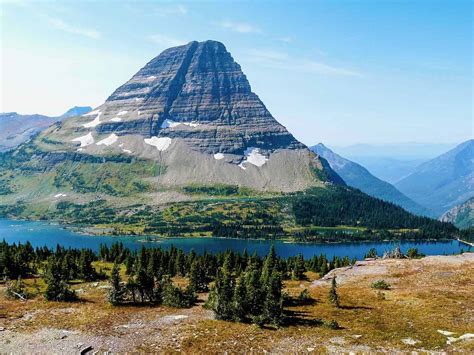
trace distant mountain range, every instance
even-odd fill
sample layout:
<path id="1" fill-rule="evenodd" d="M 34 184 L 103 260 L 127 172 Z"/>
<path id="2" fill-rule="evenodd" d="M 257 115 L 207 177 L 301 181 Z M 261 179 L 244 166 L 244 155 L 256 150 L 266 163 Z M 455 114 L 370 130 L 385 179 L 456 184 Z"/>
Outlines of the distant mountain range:
<path id="1" fill-rule="evenodd" d="M 375 144 L 357 144 L 343 147 L 339 146 L 331 146 L 330 148 L 335 152 L 346 158 L 363 166 L 378 178 L 388 182 L 394 184 L 411 174 L 417 166 L 446 152 L 456 146 L 456 144 L 436 143 L 409 143 Z"/>
<path id="2" fill-rule="evenodd" d="M 445 213 L 440 217 L 440 220 L 446 222 L 450 222 L 454 224 L 459 228 L 464 229 L 474 227 L 474 197 L 461 204 L 454 207 Z"/>
<path id="3" fill-rule="evenodd" d="M 435 215 L 439 216 L 453 207 L 460 204 L 474 196 L 474 140 L 468 140 L 445 153 L 437 157 L 418 166 L 411 174 L 395 184 L 398 189 L 416 202 L 432 210 Z"/>
<path id="4" fill-rule="evenodd" d="M 352 160 L 355 160 L 354 157 L 380 157 L 389 158 L 406 161 L 413 160 L 429 160 L 455 147 L 456 143 L 427 143 L 408 142 L 404 143 L 369 144 L 357 144 L 346 146 L 331 146 L 331 149 L 339 154 Z"/>
<path id="5" fill-rule="evenodd" d="M 370 173 L 378 178 L 391 184 L 394 184 L 411 174 L 418 166 L 427 161 L 427 159 L 403 160 L 387 157 L 355 156 L 346 158 L 365 167 Z M 346 155 L 340 153 L 344 156 Z"/>
<path id="6" fill-rule="evenodd" d="M 406 196 L 389 183 L 378 178 L 373 175 L 364 167 L 356 163 L 342 157 L 331 150 L 321 143 L 310 148 L 310 149 L 327 160 L 333 170 L 350 186 L 357 188 L 371 196 L 379 198 L 386 201 L 392 202 L 416 214 L 423 215 L 429 214 L 428 210 L 424 208 Z"/>
<path id="7" fill-rule="evenodd" d="M 90 107 L 79 107 L 75 106 L 60 116 L 54 117 L 37 114 L 24 115 L 14 112 L 4 113 L 0 113 L 0 152 L 9 150 L 16 147 L 55 122 L 60 121 L 66 118 L 81 115 L 87 113 L 93 109 Z"/>

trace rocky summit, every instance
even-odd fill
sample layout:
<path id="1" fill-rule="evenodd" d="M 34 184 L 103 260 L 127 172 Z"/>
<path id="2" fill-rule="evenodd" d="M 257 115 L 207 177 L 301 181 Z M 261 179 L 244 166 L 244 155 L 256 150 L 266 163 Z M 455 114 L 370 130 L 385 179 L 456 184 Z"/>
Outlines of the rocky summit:
<path id="1" fill-rule="evenodd" d="M 329 165 L 292 136 L 284 127 L 276 121 L 256 94 L 252 92 L 249 81 L 223 44 L 215 41 L 193 42 L 166 50 L 143 67 L 127 82 L 114 91 L 104 103 L 87 114 L 69 119 L 47 130 L 38 141 L 40 148 L 47 151 L 63 150 L 97 156 L 121 155 L 157 161 L 166 167 L 166 172 L 158 177 L 158 183 L 164 185 L 183 185 L 193 183 L 220 183 L 247 186 L 258 190 L 295 191 L 329 182 L 343 183 Z"/>

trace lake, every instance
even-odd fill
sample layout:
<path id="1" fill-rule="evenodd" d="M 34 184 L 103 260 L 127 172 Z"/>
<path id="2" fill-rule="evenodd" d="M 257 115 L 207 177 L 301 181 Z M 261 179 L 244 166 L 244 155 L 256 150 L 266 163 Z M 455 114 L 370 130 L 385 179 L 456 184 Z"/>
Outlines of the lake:
<path id="1" fill-rule="evenodd" d="M 352 258 L 362 259 L 369 249 L 375 248 L 380 256 L 384 252 L 400 245 L 402 252 L 406 252 L 410 247 L 416 247 L 421 252 L 427 255 L 441 255 L 459 253 L 461 249 L 468 250 L 469 246 L 458 241 L 416 242 L 405 241 L 399 242 L 359 242 L 353 243 L 347 242 L 335 244 L 323 244 L 289 243 L 281 241 L 213 238 L 206 237 L 188 238 L 162 238 L 150 237 L 154 241 L 149 241 L 146 236 L 89 236 L 64 228 L 59 225 L 38 221 L 21 221 L 0 219 L 0 240 L 4 239 L 9 243 L 24 243 L 28 240 L 35 247 L 40 246 L 55 247 L 59 244 L 65 247 L 78 248 L 89 248 L 97 251 L 101 243 L 109 245 L 116 241 L 120 241 L 127 247 L 131 249 L 138 249 L 143 245 L 147 247 L 157 247 L 168 248 L 172 245 L 187 252 L 193 249 L 198 253 L 209 252 L 220 252 L 230 249 L 237 252 L 242 252 L 246 249 L 251 254 L 256 251 L 260 255 L 265 255 L 273 244 L 278 255 L 285 257 L 301 254 L 306 258 L 310 258 L 315 254 L 325 254 L 329 257 L 338 256 L 348 256 Z"/>

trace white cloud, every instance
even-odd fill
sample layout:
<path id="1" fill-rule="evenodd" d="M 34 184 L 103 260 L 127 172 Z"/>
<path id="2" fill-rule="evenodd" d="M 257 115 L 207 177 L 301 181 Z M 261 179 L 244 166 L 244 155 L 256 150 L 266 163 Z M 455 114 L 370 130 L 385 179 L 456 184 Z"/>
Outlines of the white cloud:
<path id="1" fill-rule="evenodd" d="M 181 4 L 177 4 L 175 5 L 166 5 L 160 6 L 156 8 L 155 14 L 162 17 L 167 16 L 174 16 L 178 15 L 182 16 L 187 14 L 189 9 L 185 6 Z"/>
<path id="2" fill-rule="evenodd" d="M 87 29 L 74 26 L 71 25 L 58 18 L 49 18 L 48 20 L 51 26 L 56 29 L 60 30 L 64 32 L 75 34 L 87 37 L 92 39 L 96 39 L 100 38 L 100 34 L 98 31 L 91 29 Z"/>
<path id="3" fill-rule="evenodd" d="M 315 74 L 343 76 L 363 77 L 363 75 L 356 71 L 337 66 L 331 65 L 311 59 L 305 58 L 300 59 L 291 57 L 286 53 L 272 50 L 263 50 L 260 49 L 256 50 L 251 50 L 249 54 L 249 59 L 251 62 L 259 64 L 266 67 L 291 71 L 306 72 L 304 73 Z"/>
<path id="4" fill-rule="evenodd" d="M 187 43 L 188 41 L 169 36 L 160 34 L 154 34 L 149 36 L 149 39 L 156 44 L 167 48 L 182 45 Z"/>
<path id="5" fill-rule="evenodd" d="M 243 22 L 238 22 L 224 21 L 219 24 L 222 28 L 228 29 L 234 32 L 241 33 L 262 33 L 261 29 L 251 24 Z"/>

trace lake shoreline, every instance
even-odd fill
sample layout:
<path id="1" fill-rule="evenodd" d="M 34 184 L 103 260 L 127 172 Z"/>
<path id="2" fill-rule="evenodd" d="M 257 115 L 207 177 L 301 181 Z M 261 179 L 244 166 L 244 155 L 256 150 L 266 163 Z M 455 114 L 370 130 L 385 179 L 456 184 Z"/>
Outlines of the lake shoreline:
<path id="1" fill-rule="evenodd" d="M 105 228 L 90 226 L 83 226 L 76 224 L 68 224 L 67 222 L 55 220 L 48 220 L 24 218 L 0 218 L 0 220 L 13 221 L 20 221 L 39 222 L 58 227 L 85 236 L 93 238 L 101 237 L 124 238 L 137 238 L 136 242 L 147 243 L 159 242 L 155 239 L 169 240 L 179 238 L 203 238 L 227 240 L 248 241 L 276 241 L 288 244 L 315 245 L 337 245 L 347 243 L 381 243 L 422 242 L 447 242 L 455 240 L 474 248 L 474 244 L 461 240 L 454 236 L 451 238 L 446 238 L 432 239 L 428 238 L 418 239 L 403 238 L 397 239 L 372 239 L 358 240 L 344 239 L 337 241 L 318 240 L 310 241 L 298 240 L 292 237 L 274 238 L 250 238 L 228 237 L 221 237 L 209 235 L 181 235 L 171 236 L 156 234 L 131 234 L 113 234 L 113 227 Z M 104 233 L 94 232 L 94 230 L 110 230 Z M 142 238 L 150 238 L 150 240 L 145 240 Z"/>
<path id="2" fill-rule="evenodd" d="M 0 219 L 0 235 L 7 243 L 25 243 L 29 241 L 33 247 L 40 247 L 55 248 L 58 244 L 65 248 L 84 248 L 98 251 L 101 245 L 106 245 L 110 247 L 113 243 L 119 242 L 132 250 L 139 250 L 143 247 L 167 249 L 173 247 L 188 252 L 192 250 L 199 254 L 208 252 L 213 253 L 223 252 L 230 250 L 241 253 L 245 250 L 250 254 L 255 252 L 259 255 L 266 255 L 271 246 L 274 246 L 278 256 L 287 257 L 301 254 L 306 258 L 311 258 L 315 255 L 325 254 L 331 258 L 335 256 L 363 259 L 370 249 L 374 248 L 379 256 L 399 246 L 404 254 L 411 248 L 417 248 L 419 252 L 428 255 L 446 255 L 457 254 L 470 248 L 454 239 L 447 240 L 424 241 L 418 240 L 414 241 L 400 240 L 376 241 L 372 240 L 368 241 L 311 242 L 276 239 L 250 239 L 211 237 L 177 237 L 92 235 L 84 233 L 84 229 L 54 221 L 32 221 L 5 219 Z"/>
<path id="3" fill-rule="evenodd" d="M 258 241 L 278 241 L 287 244 L 299 244 L 318 245 L 322 244 L 335 245 L 347 243 L 368 243 L 379 242 L 386 243 L 409 242 L 446 242 L 454 240 L 473 246 L 467 242 L 460 240 L 453 236 L 452 238 L 443 238 L 435 239 L 431 238 L 415 239 L 406 238 L 394 239 L 372 239 L 358 240 L 344 239 L 337 241 L 329 241 L 325 240 L 313 241 L 300 241 L 292 237 L 274 238 L 250 238 L 228 237 L 224 237 L 208 235 L 181 235 L 171 236 L 159 234 L 133 234 L 95 233 L 94 232 L 95 227 L 73 225 L 69 225 L 59 222 L 53 222 L 43 221 L 49 224 L 60 226 L 62 228 L 67 229 L 86 236 L 93 237 L 109 236 L 113 238 L 131 237 L 134 238 L 142 238 L 137 240 L 139 242 L 158 242 L 156 239 L 164 239 L 162 240 L 178 238 L 205 238 L 214 239 L 235 240 L 239 240 L 243 241 L 247 240 Z M 145 238 L 151 238 L 148 240 L 142 240 Z"/>

